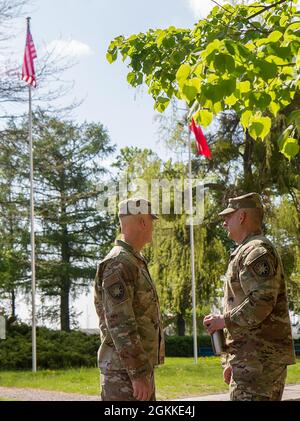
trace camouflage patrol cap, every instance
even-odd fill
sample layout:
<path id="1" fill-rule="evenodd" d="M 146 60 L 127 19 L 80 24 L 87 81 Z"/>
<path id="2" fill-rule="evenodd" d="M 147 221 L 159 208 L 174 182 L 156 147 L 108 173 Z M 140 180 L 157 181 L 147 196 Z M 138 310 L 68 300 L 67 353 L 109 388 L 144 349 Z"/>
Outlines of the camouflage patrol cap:
<path id="1" fill-rule="evenodd" d="M 131 198 L 121 201 L 118 206 L 119 210 L 118 215 L 119 217 L 124 216 L 130 215 L 145 214 L 152 214 L 150 215 L 154 218 L 152 219 L 158 219 L 158 216 L 152 212 L 151 206 L 151 202 L 146 199 L 137 197 L 135 198 Z"/>
<path id="2" fill-rule="evenodd" d="M 232 198 L 230 198 L 228 203 L 228 207 L 221 212 L 220 211 L 219 216 L 223 216 L 234 212 L 239 209 L 256 208 L 263 209 L 263 207 L 260 195 L 257 193 L 253 192 L 238 197 Z"/>

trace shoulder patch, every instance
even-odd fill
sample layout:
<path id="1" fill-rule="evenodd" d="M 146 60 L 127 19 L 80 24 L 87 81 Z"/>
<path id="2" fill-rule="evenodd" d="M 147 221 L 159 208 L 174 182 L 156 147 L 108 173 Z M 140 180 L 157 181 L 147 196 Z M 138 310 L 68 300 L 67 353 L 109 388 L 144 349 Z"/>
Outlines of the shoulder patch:
<path id="1" fill-rule="evenodd" d="M 260 277 L 265 277 L 265 278 L 273 275 L 273 270 L 270 263 L 267 258 L 263 257 L 254 262 L 252 265 L 254 272 Z"/>
<path id="2" fill-rule="evenodd" d="M 113 303 L 118 304 L 123 302 L 127 300 L 128 298 L 128 294 L 125 282 L 124 281 L 121 276 L 120 271 L 116 270 L 111 274 L 110 275 L 103 278 L 103 288 L 108 294 Z"/>

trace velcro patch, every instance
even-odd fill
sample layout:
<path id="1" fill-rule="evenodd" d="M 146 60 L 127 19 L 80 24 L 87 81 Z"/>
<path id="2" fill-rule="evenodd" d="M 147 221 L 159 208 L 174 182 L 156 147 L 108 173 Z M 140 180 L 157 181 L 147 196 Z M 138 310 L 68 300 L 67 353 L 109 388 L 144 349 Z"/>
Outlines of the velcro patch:
<path id="1" fill-rule="evenodd" d="M 255 273 L 260 277 L 269 277 L 274 275 L 274 273 L 271 265 L 269 261 L 265 258 L 261 258 L 254 262 L 252 266 Z"/>
<path id="2" fill-rule="evenodd" d="M 123 302 L 128 299 L 128 294 L 125 282 L 123 280 L 119 272 L 120 271 L 114 271 L 116 272 L 110 275 L 110 276 L 103 279 L 103 287 L 107 292 L 109 296 L 115 304 L 118 304 Z"/>
<path id="3" fill-rule="evenodd" d="M 115 283 L 108 288 L 108 292 L 112 299 L 122 302 L 126 297 L 126 291 L 123 283 L 121 281 Z"/>

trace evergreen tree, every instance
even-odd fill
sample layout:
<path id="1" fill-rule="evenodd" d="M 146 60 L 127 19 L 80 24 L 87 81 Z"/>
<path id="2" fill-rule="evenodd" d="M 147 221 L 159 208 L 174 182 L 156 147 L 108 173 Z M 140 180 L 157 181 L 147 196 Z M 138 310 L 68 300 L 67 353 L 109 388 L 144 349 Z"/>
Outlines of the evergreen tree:
<path id="1" fill-rule="evenodd" d="M 68 331 L 70 327 L 70 297 L 77 298 L 91 283 L 95 274 L 95 262 L 104 255 L 114 236 L 115 226 L 111 223 L 111 219 L 97 208 L 97 200 L 99 196 L 99 184 L 103 181 L 107 171 L 103 164 L 103 160 L 113 152 L 114 147 L 110 145 L 108 134 L 100 123 L 86 123 L 78 125 L 70 121 L 61 121 L 55 118 L 50 118 L 41 113 L 35 117 L 34 127 L 36 187 L 36 210 L 40 228 L 37 233 L 37 252 L 38 256 L 37 277 L 40 289 L 44 295 L 52 297 L 59 297 L 60 329 Z"/>
<path id="2" fill-rule="evenodd" d="M 114 151 L 106 131 L 100 123 L 84 123 L 80 125 L 70 121 L 62 121 L 57 118 L 51 117 L 39 110 L 34 116 L 33 127 L 35 203 L 36 235 L 36 277 L 38 290 L 42 295 L 42 299 L 51 298 L 50 307 L 43 307 L 43 317 L 56 321 L 59 316 L 61 329 L 68 332 L 75 315 L 71 308 L 70 299 L 79 297 L 90 286 L 95 274 L 96 261 L 104 256 L 115 234 L 115 223 L 96 206 L 100 193 L 99 184 L 105 180 L 107 170 L 102 162 Z M 19 126 L 12 124 L 7 131 L 7 136 L 18 139 L 19 144 L 23 142 L 23 147 L 11 151 L 16 163 L 14 176 L 19 179 L 19 183 L 12 184 L 10 189 L 16 196 L 20 191 L 26 198 L 24 212 L 27 212 L 26 228 L 28 228 L 29 190 L 29 169 L 27 147 L 27 120 L 25 116 L 24 123 Z M 9 186 L 9 172 L 6 172 L 3 181 L 3 185 Z M 2 203 L 8 213 L 10 208 L 7 203 Z M 4 225 L 9 229 L 8 216 Z M 19 263 L 14 267 L 19 274 Z M 15 231 L 12 237 L 17 238 Z M 26 238 L 29 243 L 28 233 Z"/>
<path id="3" fill-rule="evenodd" d="M 26 143 L 14 126 L 13 121 L 10 121 L 6 130 L 2 130 L 1 134 L 0 155 L 0 207 L 1 223 L 0 230 L 1 234 L 0 239 L 0 285 L 1 297 L 10 300 L 10 316 L 14 319 L 17 315 L 16 302 L 17 293 L 22 291 L 24 293 L 28 292 L 30 285 L 28 274 L 28 254 L 27 247 L 29 239 L 28 228 L 28 208 L 29 204 L 24 191 L 25 184 L 24 177 L 24 162 L 23 158 L 26 147 Z"/>

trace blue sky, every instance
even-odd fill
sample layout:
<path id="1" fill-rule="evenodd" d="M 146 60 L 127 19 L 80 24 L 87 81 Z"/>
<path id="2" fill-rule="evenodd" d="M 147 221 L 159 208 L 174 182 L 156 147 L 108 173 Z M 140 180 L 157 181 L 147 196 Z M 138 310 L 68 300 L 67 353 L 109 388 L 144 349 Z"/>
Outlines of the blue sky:
<path id="1" fill-rule="evenodd" d="M 137 90 L 128 85 L 126 79 L 127 67 L 121 60 L 111 65 L 106 60 L 106 51 L 110 41 L 120 34 L 128 36 L 134 33 L 146 31 L 150 28 L 165 28 L 171 25 L 182 27 L 192 27 L 200 16 L 205 16 L 215 4 L 210 0 L 153 0 L 149 1 L 137 0 L 36 0 L 30 8 L 31 30 L 38 54 L 41 56 L 46 48 L 51 49 L 55 46 L 58 53 L 76 60 L 77 64 L 62 76 L 66 80 L 74 80 L 75 85 L 71 96 L 61 99 L 66 105 L 74 97 L 85 101 L 72 115 L 76 121 L 100 121 L 107 129 L 112 141 L 119 148 L 130 145 L 153 148 L 162 158 L 168 158 L 168 152 L 158 141 L 158 124 L 154 122 L 153 99 L 147 94 L 147 87 Z M 25 38 L 26 23 L 24 17 L 16 22 L 15 59 L 22 62 Z"/>

